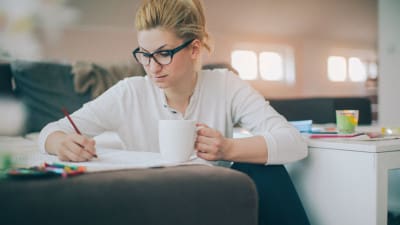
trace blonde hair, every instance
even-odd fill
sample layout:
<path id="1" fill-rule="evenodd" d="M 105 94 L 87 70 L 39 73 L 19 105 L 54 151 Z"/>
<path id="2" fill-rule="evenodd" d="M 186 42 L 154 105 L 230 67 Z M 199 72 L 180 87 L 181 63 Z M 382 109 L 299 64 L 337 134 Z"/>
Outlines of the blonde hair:
<path id="1" fill-rule="evenodd" d="M 203 5 L 201 0 L 144 0 L 140 6 L 136 14 L 135 25 L 138 31 L 156 28 L 162 28 L 173 31 L 178 38 L 189 40 L 190 39 L 196 39 L 200 40 L 205 48 L 210 52 L 211 48 L 209 42 L 209 35 L 206 29 L 206 23 Z"/>

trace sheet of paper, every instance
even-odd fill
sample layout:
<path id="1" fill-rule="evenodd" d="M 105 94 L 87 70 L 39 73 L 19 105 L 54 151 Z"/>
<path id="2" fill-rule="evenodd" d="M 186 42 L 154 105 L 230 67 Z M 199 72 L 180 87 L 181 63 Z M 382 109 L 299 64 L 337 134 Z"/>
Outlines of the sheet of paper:
<path id="1" fill-rule="evenodd" d="M 14 153 L 12 157 L 15 166 L 20 167 L 38 166 L 45 162 L 50 163 L 56 162 L 71 165 L 75 165 L 86 166 L 88 172 L 103 171 L 139 168 L 164 167 L 183 165 L 199 164 L 206 165 L 212 165 L 211 163 L 202 159 L 195 158 L 183 163 L 170 163 L 162 159 L 159 153 L 122 150 L 110 149 L 97 149 L 98 158 L 87 162 L 81 162 L 77 163 L 69 162 L 61 162 L 56 156 L 40 153 L 36 151 L 22 151 Z"/>
<path id="2" fill-rule="evenodd" d="M 371 137 L 367 135 L 362 135 L 360 136 L 351 138 L 351 140 L 368 141 L 376 141 L 389 140 L 400 139 L 400 136 L 389 136 L 375 137 Z"/>

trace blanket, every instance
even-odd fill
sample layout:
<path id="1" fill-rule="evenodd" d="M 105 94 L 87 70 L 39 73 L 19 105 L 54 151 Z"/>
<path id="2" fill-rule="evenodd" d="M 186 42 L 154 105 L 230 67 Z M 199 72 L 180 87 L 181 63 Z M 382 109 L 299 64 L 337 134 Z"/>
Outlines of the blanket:
<path id="1" fill-rule="evenodd" d="M 132 76 L 144 76 L 145 72 L 142 66 L 139 64 L 131 62 L 132 63 L 125 63 L 106 65 L 101 65 L 89 62 L 83 61 L 78 61 L 72 65 L 72 72 L 73 76 L 74 88 L 77 93 L 85 93 L 90 90 L 92 98 L 97 97 L 110 87 L 120 80 Z"/>

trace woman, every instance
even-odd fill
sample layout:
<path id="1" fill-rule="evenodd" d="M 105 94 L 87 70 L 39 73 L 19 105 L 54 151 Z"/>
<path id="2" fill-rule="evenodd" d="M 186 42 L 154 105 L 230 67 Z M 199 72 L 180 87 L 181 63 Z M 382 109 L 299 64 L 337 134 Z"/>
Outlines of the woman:
<path id="1" fill-rule="evenodd" d="M 147 77 L 131 77 L 119 82 L 99 97 L 86 104 L 72 115 L 84 135 L 75 134 L 65 118 L 46 126 L 40 134 L 39 143 L 41 149 L 66 161 L 87 161 L 96 155 L 95 143 L 92 137 L 105 131 L 114 131 L 118 133 L 126 149 L 143 150 L 158 152 L 157 125 L 159 119 L 192 119 L 198 121 L 198 126 L 205 127 L 199 130 L 195 146 L 198 157 L 211 161 L 226 161 L 235 162 L 232 167 L 247 173 L 255 181 L 260 197 L 260 224 L 285 224 L 285 219 L 289 219 L 287 224 L 308 224 L 306 216 L 288 175 L 282 165 L 268 166 L 264 164 L 281 164 L 302 159 L 307 155 L 307 147 L 299 132 L 295 129 L 280 115 L 249 85 L 227 70 L 201 70 L 201 57 L 203 49 L 210 50 L 203 8 L 201 0 L 147 0 L 142 3 L 137 12 L 135 23 L 138 34 L 138 48 L 133 51 L 135 59 L 144 66 Z M 232 139 L 234 125 L 238 125 L 252 132 L 254 136 L 248 138 Z M 285 202 L 284 198 L 290 198 L 289 202 Z M 271 201 L 274 197 L 279 199 Z"/>

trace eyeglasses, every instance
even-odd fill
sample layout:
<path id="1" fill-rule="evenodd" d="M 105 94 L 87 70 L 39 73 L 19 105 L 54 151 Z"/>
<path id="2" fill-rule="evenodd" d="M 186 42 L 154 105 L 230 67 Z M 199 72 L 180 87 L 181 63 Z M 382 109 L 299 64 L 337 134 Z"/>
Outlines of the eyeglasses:
<path id="1" fill-rule="evenodd" d="M 155 62 L 159 64 L 160 65 L 167 65 L 171 63 L 174 55 L 175 54 L 186 47 L 193 42 L 194 39 L 192 39 L 186 42 L 185 42 L 181 45 L 173 49 L 167 50 L 162 50 L 156 51 L 152 53 L 144 52 L 140 51 L 139 47 L 135 49 L 132 53 L 137 62 L 145 66 L 149 65 L 150 63 L 151 58 L 153 58 Z"/>

